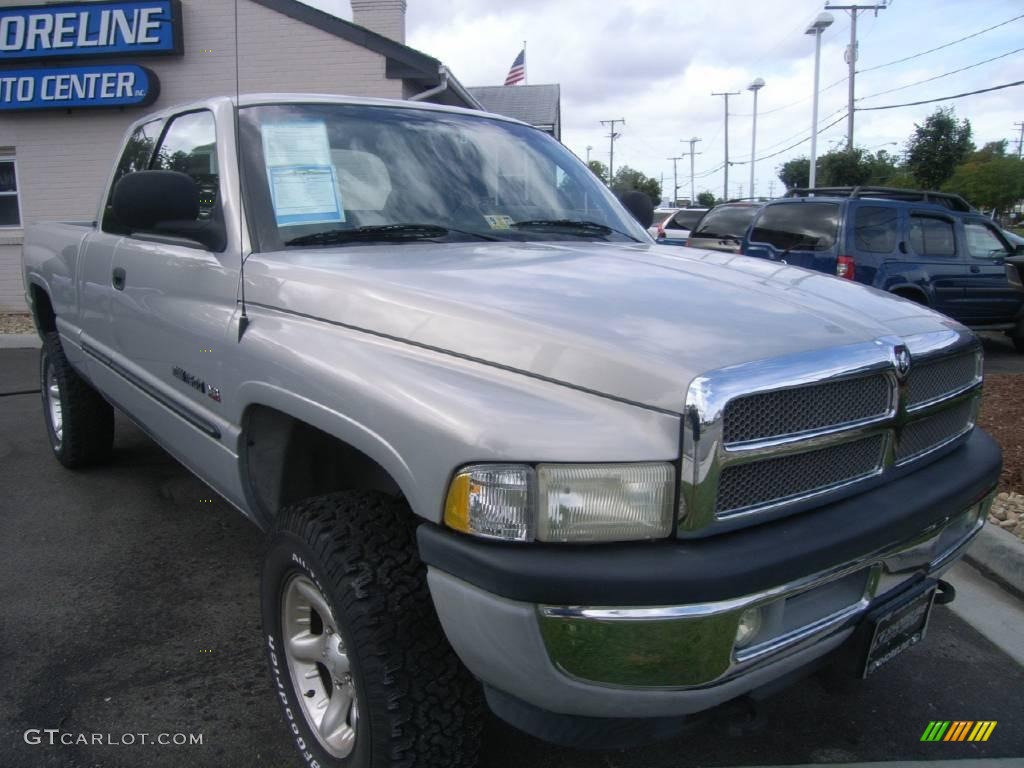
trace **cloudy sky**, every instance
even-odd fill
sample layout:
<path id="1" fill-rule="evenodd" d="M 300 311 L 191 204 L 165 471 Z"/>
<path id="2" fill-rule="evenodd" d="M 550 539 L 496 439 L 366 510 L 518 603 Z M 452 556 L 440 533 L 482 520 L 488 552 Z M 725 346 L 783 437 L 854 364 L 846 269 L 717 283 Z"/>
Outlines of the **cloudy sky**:
<path id="1" fill-rule="evenodd" d="M 695 162 L 696 188 L 722 194 L 724 153 L 723 98 L 710 96 L 712 91 L 741 91 L 730 99 L 729 160 L 736 163 L 750 160 L 752 95 L 744 89 L 757 76 L 767 81 L 759 96 L 757 193 L 781 189 L 774 170 L 786 159 L 808 153 L 809 142 L 786 148 L 810 136 L 814 44 L 803 31 L 825 4 L 820 0 L 692 0 L 680 4 L 641 0 L 598 3 L 587 0 L 408 0 L 407 43 L 446 62 L 465 86 L 500 84 L 526 39 L 528 82 L 562 84 L 563 142 L 580 156 L 608 161 L 608 137 L 601 119 L 626 118 L 615 148 L 615 167 L 625 163 L 659 179 L 664 174 L 666 192 L 672 186 L 672 158 L 690 149 L 680 140 L 700 136 Z M 861 107 L 903 103 L 958 93 L 1024 79 L 1024 17 L 936 52 L 857 75 L 856 88 Z M 1021 0 L 890 0 L 887 10 L 858 17 L 859 68 L 868 69 L 939 46 L 1024 14 Z M 822 37 L 820 127 L 839 121 L 819 135 L 819 154 L 845 141 L 847 88 L 844 55 L 850 32 L 849 13 L 833 10 L 835 21 Z M 1013 123 L 1024 119 L 1024 86 L 947 102 L 972 121 L 976 143 L 1018 136 Z M 937 104 L 855 114 L 855 141 L 858 146 L 899 151 L 914 128 Z M 729 174 L 729 196 L 749 195 L 749 164 L 735 164 Z M 307 0 L 350 20 L 349 0 Z M 689 195 L 689 160 L 679 161 L 680 196 Z M 1011 55 L 926 83 L 900 88 L 1015 51 Z"/>

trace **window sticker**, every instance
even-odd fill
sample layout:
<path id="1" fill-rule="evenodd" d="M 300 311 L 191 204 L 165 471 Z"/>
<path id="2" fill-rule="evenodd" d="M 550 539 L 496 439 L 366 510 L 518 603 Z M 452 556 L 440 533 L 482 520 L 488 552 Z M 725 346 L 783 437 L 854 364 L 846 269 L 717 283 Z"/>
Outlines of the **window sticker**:
<path id="1" fill-rule="evenodd" d="M 505 215 L 492 214 L 490 215 L 484 215 L 484 217 L 491 229 L 496 230 L 507 230 L 511 229 L 513 222 L 512 217 Z"/>
<path id="2" fill-rule="evenodd" d="M 345 222 L 345 217 L 330 149 L 326 125 L 324 121 L 294 121 L 264 124 L 260 129 L 270 190 L 277 225 L 281 227 L 312 224 Z"/>

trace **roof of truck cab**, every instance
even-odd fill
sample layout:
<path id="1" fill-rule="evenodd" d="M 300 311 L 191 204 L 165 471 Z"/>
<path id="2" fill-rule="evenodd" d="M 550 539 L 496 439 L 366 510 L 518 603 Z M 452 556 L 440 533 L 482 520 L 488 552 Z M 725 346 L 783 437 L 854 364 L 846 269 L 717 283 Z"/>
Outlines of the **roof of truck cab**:
<path id="1" fill-rule="evenodd" d="M 528 124 L 514 118 L 489 112 L 447 105 L 443 105 L 420 101 L 403 100 L 316 93 L 256 93 L 243 94 L 238 98 L 232 96 L 212 97 L 190 102 L 169 106 L 149 114 L 136 121 L 134 125 L 184 112 L 207 108 L 220 103 L 238 104 L 242 107 L 279 104 L 330 104 L 376 106 L 412 109 L 481 117 L 532 127 Z"/>

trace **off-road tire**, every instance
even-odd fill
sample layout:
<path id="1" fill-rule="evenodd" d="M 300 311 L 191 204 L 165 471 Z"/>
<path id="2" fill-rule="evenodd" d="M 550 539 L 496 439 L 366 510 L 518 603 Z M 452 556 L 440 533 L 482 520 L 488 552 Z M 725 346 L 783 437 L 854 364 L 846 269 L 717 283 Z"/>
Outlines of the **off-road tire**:
<path id="1" fill-rule="evenodd" d="M 276 697 L 281 702 L 291 735 L 308 766 L 358 768 L 470 768 L 477 764 L 483 708 L 481 688 L 449 646 L 433 607 L 426 581 L 426 570 L 417 554 L 414 517 L 405 502 L 375 492 L 345 492 L 310 499 L 283 509 L 270 536 L 262 574 L 261 597 L 264 635 Z M 291 579 L 303 576 L 313 581 L 329 605 L 351 662 L 358 712 L 354 750 L 345 758 L 336 758 L 323 749 L 306 718 L 291 681 L 282 629 L 282 595 Z"/>
<path id="2" fill-rule="evenodd" d="M 55 456 L 66 468 L 75 469 L 102 464 L 110 459 L 114 440 L 114 408 L 72 368 L 63 351 L 58 332 L 44 334 L 40 360 L 40 383 L 44 417 L 51 446 Z M 61 432 L 59 438 L 51 412 L 48 389 L 54 380 L 58 386 L 61 417 Z"/>

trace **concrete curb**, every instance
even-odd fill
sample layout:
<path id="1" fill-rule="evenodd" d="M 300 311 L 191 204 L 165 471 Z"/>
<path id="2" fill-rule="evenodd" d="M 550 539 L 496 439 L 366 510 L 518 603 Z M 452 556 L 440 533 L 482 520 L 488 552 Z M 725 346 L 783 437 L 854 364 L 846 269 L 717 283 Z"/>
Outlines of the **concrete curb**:
<path id="1" fill-rule="evenodd" d="M 1024 541 L 994 525 L 989 523 L 979 533 L 965 555 L 965 560 L 989 578 L 1024 601 Z"/>
<path id="2" fill-rule="evenodd" d="M 41 340 L 37 334 L 0 334 L 0 349 L 37 349 L 41 347 Z"/>

